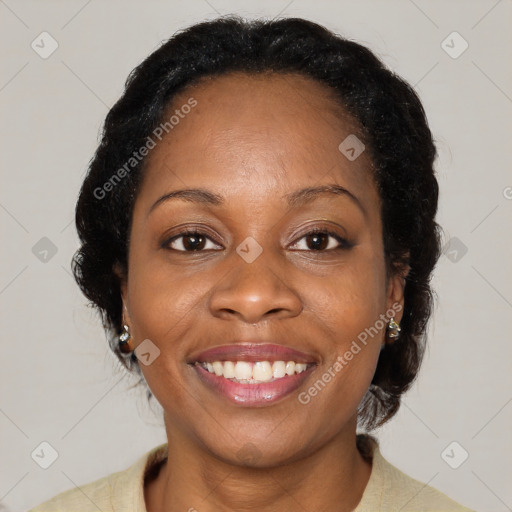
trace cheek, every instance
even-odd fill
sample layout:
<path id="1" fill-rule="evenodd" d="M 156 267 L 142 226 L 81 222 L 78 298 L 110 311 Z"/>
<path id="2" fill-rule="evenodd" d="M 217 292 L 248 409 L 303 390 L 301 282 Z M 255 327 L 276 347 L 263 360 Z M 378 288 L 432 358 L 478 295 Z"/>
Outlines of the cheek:
<path id="1" fill-rule="evenodd" d="M 185 358 L 191 349 L 191 344 L 197 342 L 201 333 L 199 317 L 205 314 L 204 305 L 207 297 L 215 283 L 215 273 L 204 272 L 194 277 L 179 269 L 172 271 L 163 257 L 134 252 L 131 256 L 129 273 L 128 298 L 133 337 L 135 346 L 148 339 L 155 344 L 160 352 L 157 358 L 149 365 L 139 364 L 149 387 L 159 402 L 167 407 L 173 407 L 187 399 L 183 387 L 182 369 L 186 368 Z"/>
<path id="2" fill-rule="evenodd" d="M 160 252 L 150 254 L 145 251 L 140 251 L 140 255 L 135 252 L 131 255 L 128 291 L 128 299 L 130 307 L 130 316 L 135 328 L 135 340 L 146 338 L 154 339 L 155 343 L 162 343 L 167 339 L 176 339 L 191 317 L 196 315 L 210 289 L 208 273 L 203 273 L 201 279 L 196 279 L 192 276 L 187 276 L 185 269 L 175 268 L 171 272 L 171 267 L 165 260 L 165 255 Z"/>
<path id="3" fill-rule="evenodd" d="M 382 301 L 378 298 L 380 294 L 373 281 L 379 278 L 366 274 L 364 281 L 359 275 L 351 274 L 330 283 L 328 292 L 325 287 L 315 290 L 317 294 L 323 293 L 323 301 L 317 301 L 318 308 L 314 315 L 317 319 L 315 332 L 322 331 L 322 337 L 325 341 L 324 360 L 306 389 L 299 394 L 298 400 L 303 406 L 309 408 L 309 416 L 323 418 L 321 430 L 326 437 L 331 436 L 356 413 L 359 404 L 370 386 L 376 367 L 384 334 L 385 323 L 379 318 L 382 311 Z"/>
<path id="4" fill-rule="evenodd" d="M 330 274 L 321 278 L 308 278 L 304 293 L 305 309 L 309 309 L 314 317 L 322 323 L 327 331 L 333 333 L 337 343 L 337 352 L 344 351 L 346 346 L 361 333 L 375 325 L 378 330 L 382 330 L 382 320 L 376 324 L 381 314 L 385 311 L 386 301 L 386 288 L 384 268 L 380 260 L 370 255 L 366 256 L 362 253 L 351 258 L 350 263 L 330 272 Z M 380 336 L 373 336 L 377 342 Z"/>
<path id="5" fill-rule="evenodd" d="M 369 386 L 375 370 L 386 325 L 380 316 L 385 312 L 386 298 L 384 266 L 379 258 L 369 255 L 360 254 L 351 264 L 340 268 L 325 279 L 310 279 L 305 296 L 311 315 L 315 331 L 321 331 L 325 344 L 323 365 L 315 379 L 315 389 L 309 388 L 307 399 L 320 394 L 319 389 L 330 388 L 322 400 L 318 400 L 318 405 L 323 402 L 322 408 L 332 400 L 337 401 L 339 396 L 350 407 L 356 407 Z"/>

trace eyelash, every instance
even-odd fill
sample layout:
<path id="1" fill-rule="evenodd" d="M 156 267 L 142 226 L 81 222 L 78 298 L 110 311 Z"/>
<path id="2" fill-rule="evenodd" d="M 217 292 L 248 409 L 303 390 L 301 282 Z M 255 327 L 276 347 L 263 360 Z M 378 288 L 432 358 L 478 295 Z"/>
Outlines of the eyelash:
<path id="1" fill-rule="evenodd" d="M 333 237 L 339 244 L 339 246 L 334 248 L 317 250 L 309 249 L 305 251 L 310 252 L 325 252 L 341 250 L 346 250 L 352 248 L 354 244 L 345 239 L 335 232 L 324 228 L 314 228 L 301 236 L 297 241 L 299 241 L 308 236 L 316 234 L 324 234 Z M 171 243 L 183 237 L 197 235 L 204 237 L 215 243 L 206 233 L 200 230 L 191 229 L 189 230 L 185 230 L 168 239 L 161 244 L 162 248 L 173 251 L 185 253 L 204 252 L 212 249 L 189 250 L 173 249 L 169 247 Z"/>

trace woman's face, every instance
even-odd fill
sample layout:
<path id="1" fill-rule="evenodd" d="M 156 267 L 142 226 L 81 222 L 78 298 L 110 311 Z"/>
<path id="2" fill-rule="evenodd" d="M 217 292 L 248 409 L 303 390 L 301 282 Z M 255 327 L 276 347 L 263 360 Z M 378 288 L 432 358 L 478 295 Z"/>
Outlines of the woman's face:
<path id="1" fill-rule="evenodd" d="M 395 304 L 402 304 L 403 279 L 386 279 L 379 196 L 372 178 L 367 151 L 354 159 L 351 151 L 342 153 L 339 146 L 347 137 L 357 133 L 356 124 L 336 106 L 324 85 L 296 74 L 249 76 L 239 73 L 217 77 L 183 91 L 174 101 L 171 113 L 179 116 L 148 155 L 144 180 L 135 204 L 130 242 L 128 278 L 123 287 L 125 321 L 130 325 L 134 344 L 146 343 L 139 363 L 149 387 L 164 409 L 168 436 L 179 435 L 224 461 L 237 464 L 271 465 L 302 458 L 337 437 L 355 431 L 356 408 L 370 385 L 384 337 L 384 313 Z M 221 362 L 227 377 L 210 372 L 194 362 Z M 261 383 L 238 383 L 228 378 L 234 370 L 240 378 L 256 377 Z M 304 372 L 284 366 L 276 361 L 310 363 Z M 184 189 L 203 190 L 159 201 L 162 196 Z M 235 344 L 233 351 L 205 354 L 205 350 Z M 361 334 L 372 327 L 364 345 Z M 288 348 L 302 353 L 285 353 Z"/>

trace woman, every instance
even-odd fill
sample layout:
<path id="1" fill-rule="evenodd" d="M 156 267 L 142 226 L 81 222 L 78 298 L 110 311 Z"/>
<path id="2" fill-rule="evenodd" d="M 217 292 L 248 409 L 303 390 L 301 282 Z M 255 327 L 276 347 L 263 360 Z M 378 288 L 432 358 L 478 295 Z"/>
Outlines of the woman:
<path id="1" fill-rule="evenodd" d="M 376 439 L 356 430 L 374 430 L 398 411 L 401 396 L 415 378 L 421 362 L 432 299 L 429 281 L 440 252 L 439 228 L 435 220 L 439 188 L 432 168 L 436 152 L 421 103 L 411 87 L 383 66 L 369 50 L 306 20 L 246 21 L 231 16 L 195 25 L 171 38 L 131 73 L 124 94 L 107 116 L 102 139 L 80 193 L 75 220 L 82 245 L 74 257 L 74 274 L 83 292 L 101 312 L 112 348 L 129 370 L 137 373 L 163 408 L 168 442 L 150 451 L 128 469 L 60 494 L 32 511 L 249 511 L 469 511 L 434 489 L 408 477 L 382 458 Z"/>

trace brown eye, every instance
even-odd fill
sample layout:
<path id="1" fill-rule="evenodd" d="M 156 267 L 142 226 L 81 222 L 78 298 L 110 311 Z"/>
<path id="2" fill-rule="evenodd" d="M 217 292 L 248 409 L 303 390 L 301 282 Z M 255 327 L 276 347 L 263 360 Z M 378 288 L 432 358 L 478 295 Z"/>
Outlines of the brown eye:
<path id="1" fill-rule="evenodd" d="M 306 244 L 310 249 L 317 250 L 325 250 L 329 244 L 329 240 L 330 236 L 324 233 L 315 233 L 306 236 Z"/>
<path id="2" fill-rule="evenodd" d="M 172 250 L 183 252 L 189 252 L 215 249 L 217 245 L 213 243 L 211 239 L 204 234 L 199 232 L 184 232 L 172 238 L 167 242 L 164 245 Z M 207 247 L 208 243 L 214 247 Z"/>
<path id="3" fill-rule="evenodd" d="M 314 251 L 322 251 L 338 249 L 350 248 L 350 244 L 344 239 L 337 234 L 332 232 L 319 230 L 308 233 L 298 240 L 292 247 L 297 250 Z"/>

